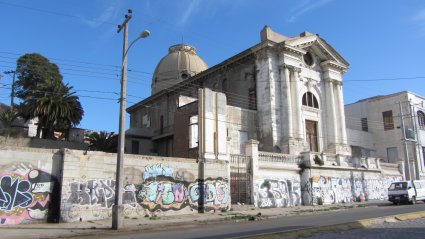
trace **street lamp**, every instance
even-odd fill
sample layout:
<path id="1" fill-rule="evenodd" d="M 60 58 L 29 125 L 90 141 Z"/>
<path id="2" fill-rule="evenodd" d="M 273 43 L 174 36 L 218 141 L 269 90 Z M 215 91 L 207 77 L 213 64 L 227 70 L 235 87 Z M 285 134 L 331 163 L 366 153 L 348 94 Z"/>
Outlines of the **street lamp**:
<path id="1" fill-rule="evenodd" d="M 128 23 L 131 18 L 131 10 L 127 11 L 130 15 L 126 15 L 123 23 L 118 26 L 118 34 L 124 28 L 124 39 L 121 78 L 120 110 L 119 115 L 119 127 L 118 144 L 117 153 L 116 176 L 115 195 L 115 199 L 114 204 L 112 210 L 112 228 L 116 230 L 123 227 L 123 212 L 124 210 L 122 202 L 123 188 L 123 163 L 125 143 L 125 119 L 126 97 L 126 89 L 127 67 L 127 54 L 132 45 L 139 39 L 148 37 L 151 33 L 145 29 L 127 48 L 128 34 Z"/>

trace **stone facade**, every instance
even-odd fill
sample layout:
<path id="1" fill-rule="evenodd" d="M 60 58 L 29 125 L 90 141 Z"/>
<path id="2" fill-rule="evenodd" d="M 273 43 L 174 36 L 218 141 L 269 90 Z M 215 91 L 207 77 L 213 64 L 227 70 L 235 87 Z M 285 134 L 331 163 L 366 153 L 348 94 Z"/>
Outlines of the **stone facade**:
<path id="1" fill-rule="evenodd" d="M 227 143 L 230 147 L 227 152 L 244 152 L 244 144 L 248 139 L 259 140 L 259 150 L 296 155 L 306 151 L 329 154 L 337 154 L 345 157 L 350 155 L 347 139 L 342 88 L 342 76 L 348 68 L 348 63 L 325 41 L 317 35 L 305 32 L 297 36 L 289 38 L 274 32 L 267 26 L 260 33 L 261 39 L 260 43 L 232 57 L 181 82 L 160 91 L 127 109 L 130 114 L 130 131 L 141 129 L 139 135 L 127 135 L 128 141 L 140 137 L 151 138 L 153 151 L 148 152 L 140 150 L 139 154 L 155 154 L 163 156 L 174 156 L 181 140 L 189 140 L 174 133 L 189 130 L 187 125 L 177 125 L 175 121 L 183 97 L 198 99 L 198 89 L 203 88 L 226 94 L 226 108 L 227 114 L 222 120 L 227 122 L 226 138 L 219 138 L 225 142 L 218 141 L 217 144 Z M 149 124 L 142 123 L 144 118 L 149 119 Z M 189 149 L 178 149 L 178 151 L 186 151 Z M 235 121 L 239 123 L 228 123 Z"/>

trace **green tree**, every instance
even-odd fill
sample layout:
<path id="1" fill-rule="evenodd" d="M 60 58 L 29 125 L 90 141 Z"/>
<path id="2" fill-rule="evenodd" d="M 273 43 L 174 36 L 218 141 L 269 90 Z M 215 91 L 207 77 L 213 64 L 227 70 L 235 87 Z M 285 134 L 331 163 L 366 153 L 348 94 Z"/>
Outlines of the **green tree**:
<path id="1" fill-rule="evenodd" d="M 18 77 L 16 84 L 16 88 L 17 96 L 22 99 L 19 109 L 20 113 L 25 119 L 38 118 L 37 137 L 40 137 L 54 139 L 54 131 L 61 131 L 68 135 L 69 129 L 79 124 L 84 114 L 84 112 L 78 98 L 72 90 L 73 88 L 67 84 L 62 83 L 62 77 L 57 66 L 49 61 L 41 55 L 33 53 L 34 54 L 27 54 L 19 58 L 17 67 Z"/>
<path id="2" fill-rule="evenodd" d="M 20 98 L 24 99 L 32 95 L 34 91 L 38 90 L 38 85 L 48 80 L 58 81 L 62 82 L 62 75 L 60 74 L 58 66 L 56 64 L 52 63 L 45 57 L 37 53 L 32 53 L 30 54 L 26 54 L 20 57 L 17 61 L 17 66 L 16 70 L 18 79 L 15 83 L 15 95 Z"/>
<path id="3" fill-rule="evenodd" d="M 0 114 L 0 120 L 2 123 L 4 128 L 4 132 L 3 132 L 6 137 L 9 137 L 12 132 L 12 125 L 14 121 L 18 116 L 16 112 L 11 110 L 6 110 L 5 108 Z"/>
<path id="4" fill-rule="evenodd" d="M 95 132 L 93 133 L 88 136 L 89 146 L 89 150 L 96 151 L 101 151 L 114 153 L 118 151 L 117 150 L 118 135 L 114 134 L 114 132 L 110 132 L 110 133 L 103 131 L 99 132 L 101 133 Z"/>

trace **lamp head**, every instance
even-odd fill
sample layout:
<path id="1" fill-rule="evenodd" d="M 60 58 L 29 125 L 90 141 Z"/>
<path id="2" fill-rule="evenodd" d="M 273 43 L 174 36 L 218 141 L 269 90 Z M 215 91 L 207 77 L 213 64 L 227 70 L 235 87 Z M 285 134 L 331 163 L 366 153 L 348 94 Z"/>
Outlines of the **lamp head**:
<path id="1" fill-rule="evenodd" d="M 139 36 L 139 38 L 146 38 L 150 36 L 150 32 L 148 30 L 144 30 Z"/>

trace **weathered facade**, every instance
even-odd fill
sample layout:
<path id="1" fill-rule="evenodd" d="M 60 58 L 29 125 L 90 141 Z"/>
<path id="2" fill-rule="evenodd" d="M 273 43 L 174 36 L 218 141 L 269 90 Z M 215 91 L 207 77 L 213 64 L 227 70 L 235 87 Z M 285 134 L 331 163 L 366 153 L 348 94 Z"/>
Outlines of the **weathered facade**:
<path id="1" fill-rule="evenodd" d="M 176 140 L 190 140 L 178 137 L 183 127 L 189 129 L 189 125 L 177 125 L 175 121 L 180 107 L 186 105 L 185 100 L 193 98 L 196 102 L 199 88 L 208 88 L 217 92 L 222 92 L 226 95 L 228 112 L 226 117 L 227 127 L 227 139 L 229 143 L 228 153 L 242 153 L 245 142 L 249 139 L 259 140 L 259 150 L 298 155 L 302 152 L 307 151 L 335 155 L 343 158 L 350 155 L 350 149 L 347 144 L 342 86 L 342 76 L 348 68 L 348 63 L 325 41 L 317 35 L 305 32 L 298 36 L 289 38 L 274 32 L 267 26 L 260 32 L 262 42 L 214 66 L 177 83 L 171 84 L 160 91 L 155 90 L 153 95 L 127 109 L 130 114 L 130 128 L 127 135 L 127 151 L 136 153 L 175 156 Z M 150 149 L 142 149 L 137 145 L 142 143 L 141 138 L 151 139 L 152 145 Z M 140 151 L 132 150 L 135 145 Z M 153 85 L 158 80 L 154 76 Z M 176 49 L 191 48 L 182 46 Z M 162 68 L 162 61 L 157 68 Z M 138 129 L 140 134 L 135 134 Z M 181 69 L 174 72 L 181 72 Z"/>
<path id="2" fill-rule="evenodd" d="M 406 178 L 416 179 L 425 178 L 425 160 L 424 156 L 425 148 L 425 98 L 410 92 L 400 92 L 393 94 L 363 99 L 351 104 L 345 105 L 346 115 L 346 121 L 349 143 L 353 150 L 353 157 L 378 157 L 389 163 L 404 163 L 404 174 Z"/>

